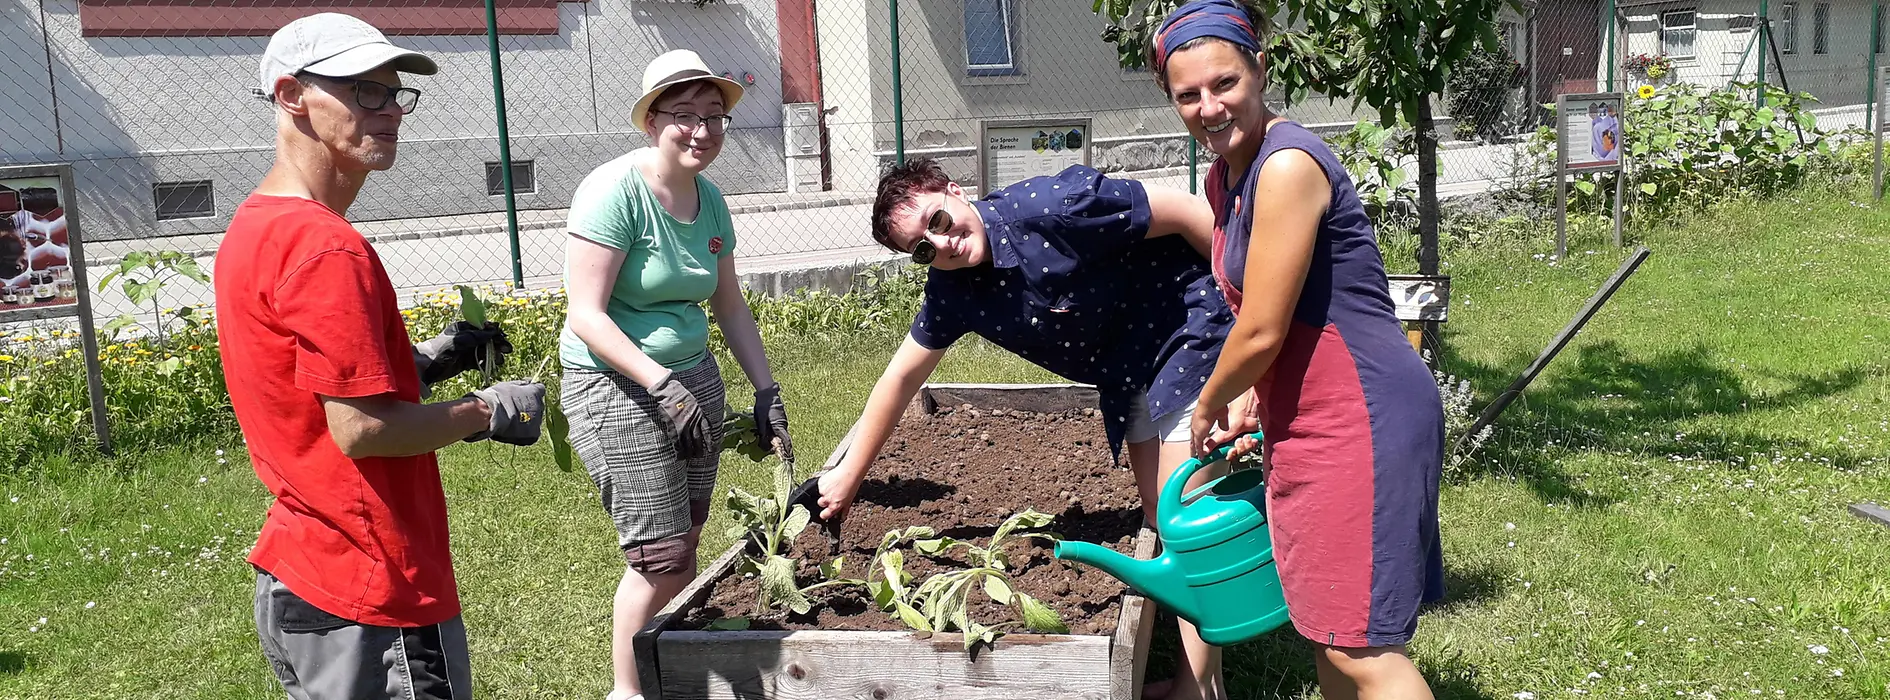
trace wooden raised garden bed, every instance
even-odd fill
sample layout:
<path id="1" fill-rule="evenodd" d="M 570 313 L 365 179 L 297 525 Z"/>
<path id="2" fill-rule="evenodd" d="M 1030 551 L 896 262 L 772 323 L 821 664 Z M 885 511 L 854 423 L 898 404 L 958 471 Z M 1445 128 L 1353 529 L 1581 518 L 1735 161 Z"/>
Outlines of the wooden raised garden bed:
<path id="1" fill-rule="evenodd" d="M 635 637 L 633 649 L 649 700 L 804 698 L 1003 700 L 1065 698 L 1128 700 L 1139 699 L 1154 606 L 1105 573 L 1052 559 L 1048 542 L 1025 540 L 1008 547 L 1011 587 L 1057 611 L 1071 634 L 1036 634 L 1018 628 L 968 652 L 961 633 L 914 632 L 877 606 L 862 586 L 833 586 L 808 594 L 815 605 L 804 614 L 756 612 L 757 577 L 740 573 L 743 559 L 759 549 L 745 538 L 725 551 Z M 1157 537 L 1141 525 L 1140 504 L 1130 470 L 1111 467 L 1094 388 L 1072 385 L 939 385 L 926 385 L 883 450 L 845 523 L 840 540 L 844 577 L 864 579 L 876 546 L 887 531 L 925 524 L 950 537 L 983 543 L 1002 520 L 1028 507 L 1056 517 L 1047 529 L 1069 539 L 1097 542 L 1145 560 L 1153 555 Z M 816 524 L 786 548 L 802 561 L 796 583 L 807 586 L 832 546 Z M 909 549 L 904 563 L 916 586 L 930 574 L 965 568 L 947 552 L 931 558 Z M 979 591 L 967 608 L 971 619 L 986 624 L 1018 618 Z M 854 439 L 849 432 L 822 468 L 836 466 Z M 747 630 L 709 629 L 739 616 Z"/>

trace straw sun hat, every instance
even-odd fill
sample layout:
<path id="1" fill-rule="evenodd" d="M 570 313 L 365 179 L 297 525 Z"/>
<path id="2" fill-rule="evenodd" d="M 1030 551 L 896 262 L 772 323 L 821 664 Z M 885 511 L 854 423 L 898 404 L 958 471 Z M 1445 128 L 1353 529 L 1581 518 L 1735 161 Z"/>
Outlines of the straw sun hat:
<path id="1" fill-rule="evenodd" d="M 743 95 L 743 88 L 739 83 L 714 74 L 696 52 L 684 49 L 676 49 L 658 56 L 645 69 L 642 82 L 643 94 L 631 109 L 630 116 L 634 125 L 641 128 L 655 99 L 669 87 L 682 83 L 697 80 L 706 80 L 722 91 L 725 109 L 732 111 Z"/>

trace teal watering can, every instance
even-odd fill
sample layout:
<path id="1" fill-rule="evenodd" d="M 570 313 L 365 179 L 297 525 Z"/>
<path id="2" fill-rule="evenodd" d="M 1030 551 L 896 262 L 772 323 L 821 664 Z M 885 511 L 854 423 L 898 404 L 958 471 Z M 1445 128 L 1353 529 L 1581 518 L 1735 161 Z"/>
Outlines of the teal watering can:
<path id="1" fill-rule="evenodd" d="M 1232 445 L 1223 445 L 1204 459 L 1190 459 L 1177 468 L 1166 482 L 1158 500 L 1157 527 L 1165 551 L 1157 560 L 1138 560 L 1099 545 L 1075 541 L 1058 542 L 1053 556 L 1099 568 L 1195 625 L 1204 641 L 1220 647 L 1252 640 L 1283 625 L 1289 619 L 1265 516 L 1265 488 L 1260 469 L 1239 470 L 1217 479 L 1192 492 L 1185 491 L 1189 478 L 1203 467 L 1226 460 Z"/>

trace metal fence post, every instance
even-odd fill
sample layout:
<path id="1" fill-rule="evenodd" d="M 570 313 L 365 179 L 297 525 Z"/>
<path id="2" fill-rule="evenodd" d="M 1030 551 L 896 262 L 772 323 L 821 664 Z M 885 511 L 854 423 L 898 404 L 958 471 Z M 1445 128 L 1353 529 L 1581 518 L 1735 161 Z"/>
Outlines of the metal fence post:
<path id="1" fill-rule="evenodd" d="M 892 84 L 894 93 L 893 114 L 895 133 L 895 154 L 897 163 L 905 164 L 902 72 L 900 46 L 899 0 L 888 0 L 890 16 L 892 79 Z"/>
<path id="2" fill-rule="evenodd" d="M 1615 43 L 1616 29 L 1616 15 L 1615 0 L 1608 0 L 1604 14 L 1607 22 L 1607 91 L 1612 92 L 1616 90 L 1616 47 Z"/>
<path id="3" fill-rule="evenodd" d="M 1882 15 L 1881 0 L 1873 0 L 1872 5 L 1870 44 L 1866 50 L 1868 57 L 1865 125 L 1874 131 L 1878 130 L 1879 126 L 1876 121 L 1875 109 L 1877 101 L 1877 49 L 1881 41 L 1881 19 Z"/>
<path id="4" fill-rule="evenodd" d="M 1758 17 L 1757 51 L 1757 106 L 1762 107 L 1766 105 L 1766 54 L 1770 39 L 1770 30 L 1767 0 L 1760 0 Z"/>
<path id="5" fill-rule="evenodd" d="M 1189 151 L 1188 155 L 1189 189 L 1190 194 L 1198 194 L 1198 145 L 1196 140 L 1191 134 L 1188 139 L 1188 143 Z"/>
<path id="6" fill-rule="evenodd" d="M 513 283 L 515 288 L 523 288 L 521 251 L 512 170 L 504 86 L 499 48 L 495 0 L 485 0 L 486 19 L 489 57 L 495 102 L 500 153 L 500 168 L 504 191 L 512 268 Z"/>

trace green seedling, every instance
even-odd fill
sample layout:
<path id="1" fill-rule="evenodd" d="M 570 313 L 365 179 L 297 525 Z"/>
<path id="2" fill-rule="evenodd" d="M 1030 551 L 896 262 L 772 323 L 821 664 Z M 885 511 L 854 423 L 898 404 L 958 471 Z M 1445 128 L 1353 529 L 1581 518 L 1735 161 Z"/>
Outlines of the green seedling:
<path id="1" fill-rule="evenodd" d="M 884 536 L 868 566 L 866 585 L 876 604 L 883 610 L 891 613 L 904 624 L 918 631 L 931 632 L 936 630 L 925 615 L 921 614 L 916 591 L 911 585 L 913 577 L 904 570 L 904 556 L 897 546 L 903 543 L 933 537 L 936 533 L 934 529 L 926 526 L 911 526 L 905 529 L 889 531 Z M 874 580 L 874 574 L 879 574 L 879 580 Z"/>
<path id="2" fill-rule="evenodd" d="M 573 449 L 569 441 L 569 422 L 555 399 L 548 395 L 545 402 L 544 426 L 551 441 L 554 462 L 561 471 L 570 472 L 574 469 Z M 487 305 L 468 285 L 455 285 L 461 296 L 460 313 L 464 320 L 476 327 L 483 328 L 488 320 Z M 494 381 L 498 362 L 496 343 L 488 341 L 481 351 L 484 356 L 481 369 L 484 385 L 490 385 Z M 528 381 L 541 384 L 544 371 L 556 354 L 555 349 L 540 362 Z M 515 460 L 517 452 L 515 447 L 513 452 Z"/>
<path id="3" fill-rule="evenodd" d="M 874 572 L 882 577 L 867 584 L 877 603 L 911 629 L 929 632 L 962 631 L 966 650 L 981 642 L 991 644 L 1009 628 L 1022 627 L 1041 633 L 1068 633 L 1068 627 L 1054 611 L 1034 598 L 1013 588 L 1009 576 L 1010 563 L 1004 549 L 1010 542 L 1029 537 L 1056 539 L 1037 530 L 1048 526 L 1054 517 L 1029 509 L 1004 520 L 986 546 L 947 537 L 934 537 L 932 528 L 914 526 L 905 530 L 888 532 L 875 556 Z M 915 589 L 910 586 L 912 576 L 903 570 L 903 555 L 894 546 L 910 540 L 914 551 L 925 556 L 940 557 L 955 549 L 963 549 L 971 568 L 934 574 Z M 981 589 L 998 604 L 1014 607 L 1022 620 L 986 625 L 970 619 L 967 609 L 972 591 Z"/>
<path id="4" fill-rule="evenodd" d="M 759 575 L 760 581 L 757 611 L 767 611 L 780 606 L 799 614 L 805 614 L 813 605 L 806 593 L 822 587 L 860 582 L 837 578 L 843 562 L 839 559 L 822 565 L 821 572 L 827 580 L 802 589 L 794 579 L 799 560 L 784 555 L 787 546 L 809 526 L 812 516 L 804 507 L 790 503 L 791 492 L 795 485 L 792 463 L 784 461 L 777 467 L 771 493 L 766 496 L 755 496 L 732 486 L 725 503 L 738 524 L 728 529 L 729 537 L 736 538 L 747 537 L 755 544 L 756 555 L 745 557 L 743 572 Z"/>
<path id="5" fill-rule="evenodd" d="M 121 278 L 121 290 L 134 306 L 152 305 L 153 329 L 160 344 L 166 340 L 165 323 L 158 299 L 161 292 L 169 283 L 181 277 L 203 284 L 210 284 L 210 278 L 190 255 L 175 250 L 155 251 L 133 251 L 123 256 L 117 267 L 109 272 L 96 284 L 101 292 L 112 282 Z M 118 316 L 101 329 L 115 339 L 119 330 L 138 322 L 128 314 Z M 197 311 L 196 307 L 188 305 L 173 311 L 170 315 L 187 322 Z"/>
<path id="6" fill-rule="evenodd" d="M 725 450 L 733 450 L 754 462 L 761 462 L 774 453 L 768 446 L 762 444 L 758 430 L 757 422 L 752 413 L 737 410 L 725 407 L 723 423 L 724 435 L 721 446 Z"/>

